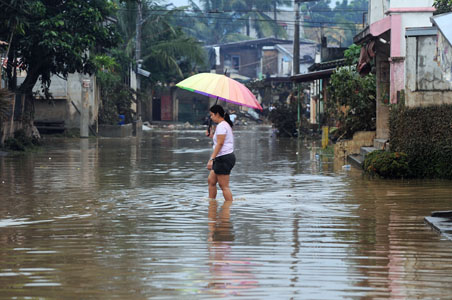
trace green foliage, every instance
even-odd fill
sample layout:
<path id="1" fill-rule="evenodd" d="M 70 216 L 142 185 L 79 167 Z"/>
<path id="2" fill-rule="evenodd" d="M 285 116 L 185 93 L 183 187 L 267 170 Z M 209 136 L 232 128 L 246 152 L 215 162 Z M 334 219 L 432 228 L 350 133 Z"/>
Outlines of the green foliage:
<path id="1" fill-rule="evenodd" d="M 435 15 L 436 14 L 440 14 L 450 12 L 452 11 L 452 0 L 435 0 L 433 5 L 436 9 Z"/>
<path id="2" fill-rule="evenodd" d="M 177 17 L 181 12 L 177 10 L 168 10 L 166 6 L 161 6 L 151 2 L 142 1 L 143 18 L 142 29 L 141 59 L 143 60 L 142 68 L 151 72 L 150 78 L 141 77 L 141 89 L 154 88 L 159 85 L 181 80 L 191 74 L 198 66 L 202 68 L 205 63 L 205 52 L 198 41 L 184 33 L 181 28 L 176 25 L 176 21 Z M 116 55 L 115 59 L 122 65 L 129 66 L 134 59 L 135 52 L 136 28 L 136 16 L 137 4 L 133 2 L 119 4 L 118 20 L 119 28 L 123 38 L 123 43 L 116 51 L 122 55 Z M 122 72 L 122 77 L 127 79 L 127 72 Z M 119 57 L 125 58 L 122 62 L 118 61 Z"/>
<path id="3" fill-rule="evenodd" d="M 334 8 L 331 8 L 331 0 L 327 0 L 323 1 L 311 1 L 302 3 L 301 9 L 305 23 L 305 33 L 307 38 L 315 40 L 320 40 L 319 29 L 315 24 L 322 24 L 322 35 L 328 38 L 328 41 L 342 47 L 350 45 L 353 43 L 353 37 L 362 30 L 363 13 L 368 11 L 368 0 L 352 0 L 350 1 L 344 0 L 336 2 Z"/>
<path id="4" fill-rule="evenodd" d="M 14 138 L 9 138 L 5 141 L 4 145 L 6 149 L 13 151 L 18 151 L 22 152 L 33 148 L 40 145 L 40 141 L 38 139 L 31 137 L 27 136 L 27 135 L 24 130 L 19 130 L 14 133 Z"/>
<path id="5" fill-rule="evenodd" d="M 376 107 L 375 98 L 376 100 L 376 86 L 375 75 L 370 74 L 362 77 L 351 67 L 344 67 L 337 70 L 331 77 L 328 88 L 329 99 L 326 103 L 326 110 L 331 123 L 335 121 L 338 128 L 336 132 L 336 137 L 341 136 L 347 138 L 351 138 L 356 131 L 371 131 L 375 130 Z"/>
<path id="6" fill-rule="evenodd" d="M 452 179 L 452 105 L 446 105 L 411 108 L 407 108 L 402 105 L 398 105 L 391 108 L 390 123 L 390 143 L 392 151 L 402 151 L 407 153 L 409 166 L 414 177 L 421 178 L 441 178 Z"/>
<path id="7" fill-rule="evenodd" d="M 365 172 L 372 175 L 377 175 L 384 178 L 402 178 L 410 176 L 410 171 L 408 163 L 408 157 L 406 153 L 400 152 L 389 152 L 382 150 L 377 150 L 367 154 L 363 166 Z"/>
<path id="8" fill-rule="evenodd" d="M 97 67 L 96 77 L 100 87 L 102 103 L 99 112 L 99 124 L 118 124 L 118 115 L 122 113 L 125 117 L 125 122 L 130 124 L 133 120 L 133 113 L 131 107 L 132 101 L 134 101 L 134 91 L 124 83 L 121 73 L 121 65 L 117 63 L 117 60 L 125 60 L 125 58 L 121 56 L 123 52 L 114 51 L 114 57 L 106 56 L 99 56 L 95 57 L 94 61 Z"/>
<path id="9" fill-rule="evenodd" d="M 348 65 L 356 65 L 359 61 L 361 47 L 355 44 L 350 45 L 347 50 L 345 50 L 344 54 L 344 58 L 345 58 Z"/>
<path id="10" fill-rule="evenodd" d="M 289 104 L 281 103 L 277 103 L 275 109 L 270 112 L 269 116 L 269 120 L 271 121 L 278 131 L 278 136 L 289 137 L 294 137 L 297 132 L 297 104 L 295 100 Z"/>
<path id="11" fill-rule="evenodd" d="M 42 83 L 42 91 L 48 95 L 48 88 L 50 84 L 50 79 L 53 74 L 59 74 L 65 77 L 70 73 L 78 72 L 93 73 L 95 69 L 92 58 L 88 53 L 94 51 L 101 52 L 117 44 L 119 40 L 115 24 L 106 18 L 113 15 L 114 9 L 111 1 L 105 0 L 90 1 L 82 0 L 69 0 L 47 1 L 27 0 L 23 1 L 10 1 L 10 5 L 2 5 L 0 12 L 0 19 L 2 23 L 0 34 L 0 40 L 11 40 L 9 62 L 20 59 L 21 69 L 26 70 L 28 74 L 20 88 L 23 93 L 30 94 L 39 77 Z M 8 78 L 13 78 L 13 68 L 8 68 Z"/>
<path id="12" fill-rule="evenodd" d="M 272 18 L 274 10 L 280 5 L 285 6 L 291 5 L 291 0 L 200 0 L 200 6 L 191 0 L 191 13 L 182 12 L 178 13 L 177 24 L 180 26 L 191 36 L 207 45 L 211 45 L 216 44 L 250 39 L 250 29 L 253 28 L 256 32 L 258 38 L 264 37 L 275 36 L 279 38 L 287 38 L 287 34 L 283 28 Z M 242 28 L 246 28 L 246 34 L 241 33 Z"/>

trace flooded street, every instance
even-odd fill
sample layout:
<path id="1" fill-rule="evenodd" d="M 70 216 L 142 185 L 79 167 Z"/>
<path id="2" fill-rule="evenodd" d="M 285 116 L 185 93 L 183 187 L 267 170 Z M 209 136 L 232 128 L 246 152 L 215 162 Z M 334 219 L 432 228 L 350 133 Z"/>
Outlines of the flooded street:
<path id="1" fill-rule="evenodd" d="M 452 242 L 433 231 L 422 219 L 434 210 L 452 210 L 452 185 L 450 181 L 428 180 L 383 180 L 364 177 L 358 169 L 344 170 L 331 157 L 325 156 L 309 141 L 273 138 L 269 127 L 235 131 L 237 163 L 231 175 L 231 188 L 236 201 L 224 204 L 220 190 L 218 202 L 207 200 L 207 171 L 205 167 L 212 149 L 202 130 L 175 130 L 157 129 L 143 133 L 142 139 L 54 139 L 41 152 L 17 156 L 0 157 L 0 299 L 341 299 L 450 299 L 452 290 Z"/>

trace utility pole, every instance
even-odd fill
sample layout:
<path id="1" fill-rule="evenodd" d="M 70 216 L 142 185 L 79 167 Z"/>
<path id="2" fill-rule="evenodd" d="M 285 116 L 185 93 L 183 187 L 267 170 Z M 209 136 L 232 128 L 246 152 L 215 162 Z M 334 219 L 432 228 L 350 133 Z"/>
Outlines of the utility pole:
<path id="1" fill-rule="evenodd" d="M 88 132 L 89 126 L 89 96 L 90 80 L 88 76 L 89 75 L 84 74 L 82 76 L 81 74 L 82 84 L 82 93 L 81 98 L 82 102 L 81 105 L 80 126 L 80 137 L 83 138 L 88 138 L 89 136 L 89 130 Z"/>
<path id="2" fill-rule="evenodd" d="M 141 79 L 137 69 L 141 67 L 141 48 L 142 30 L 142 26 L 143 22 L 142 17 L 142 4 L 141 0 L 137 0 L 137 7 L 136 30 L 136 47 L 135 51 L 136 71 L 137 96 L 136 101 L 136 119 L 141 121 L 141 116 L 142 112 L 140 95 L 141 87 Z"/>
<path id="3" fill-rule="evenodd" d="M 299 64 L 300 52 L 300 2 L 299 0 L 295 0 L 295 26 L 294 31 L 293 52 L 293 75 L 299 74 L 300 70 L 299 68 L 300 62 Z"/>

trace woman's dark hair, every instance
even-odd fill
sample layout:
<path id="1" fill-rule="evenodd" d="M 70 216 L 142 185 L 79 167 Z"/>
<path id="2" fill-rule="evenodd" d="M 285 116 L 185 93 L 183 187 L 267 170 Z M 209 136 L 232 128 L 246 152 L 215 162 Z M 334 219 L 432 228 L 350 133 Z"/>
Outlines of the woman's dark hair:
<path id="1" fill-rule="evenodd" d="M 225 119 L 225 120 L 231 127 L 232 129 L 233 125 L 233 122 L 231 121 L 228 112 L 227 114 L 221 105 L 215 104 L 210 109 L 211 112 L 215 114 L 218 113 L 221 117 Z"/>

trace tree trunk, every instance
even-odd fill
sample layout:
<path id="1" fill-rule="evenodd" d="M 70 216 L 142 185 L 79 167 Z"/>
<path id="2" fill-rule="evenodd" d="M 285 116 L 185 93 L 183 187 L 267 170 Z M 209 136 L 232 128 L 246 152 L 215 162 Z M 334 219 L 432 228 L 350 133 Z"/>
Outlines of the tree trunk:
<path id="1" fill-rule="evenodd" d="M 25 97 L 23 104 L 22 111 L 22 115 L 20 116 L 20 120 L 22 124 L 23 129 L 27 135 L 27 136 L 32 137 L 33 131 L 34 119 L 34 115 L 35 109 L 34 104 L 33 89 L 39 78 L 39 70 L 42 64 L 43 63 L 39 62 L 38 63 L 29 67 L 26 78 L 17 91 Z"/>

